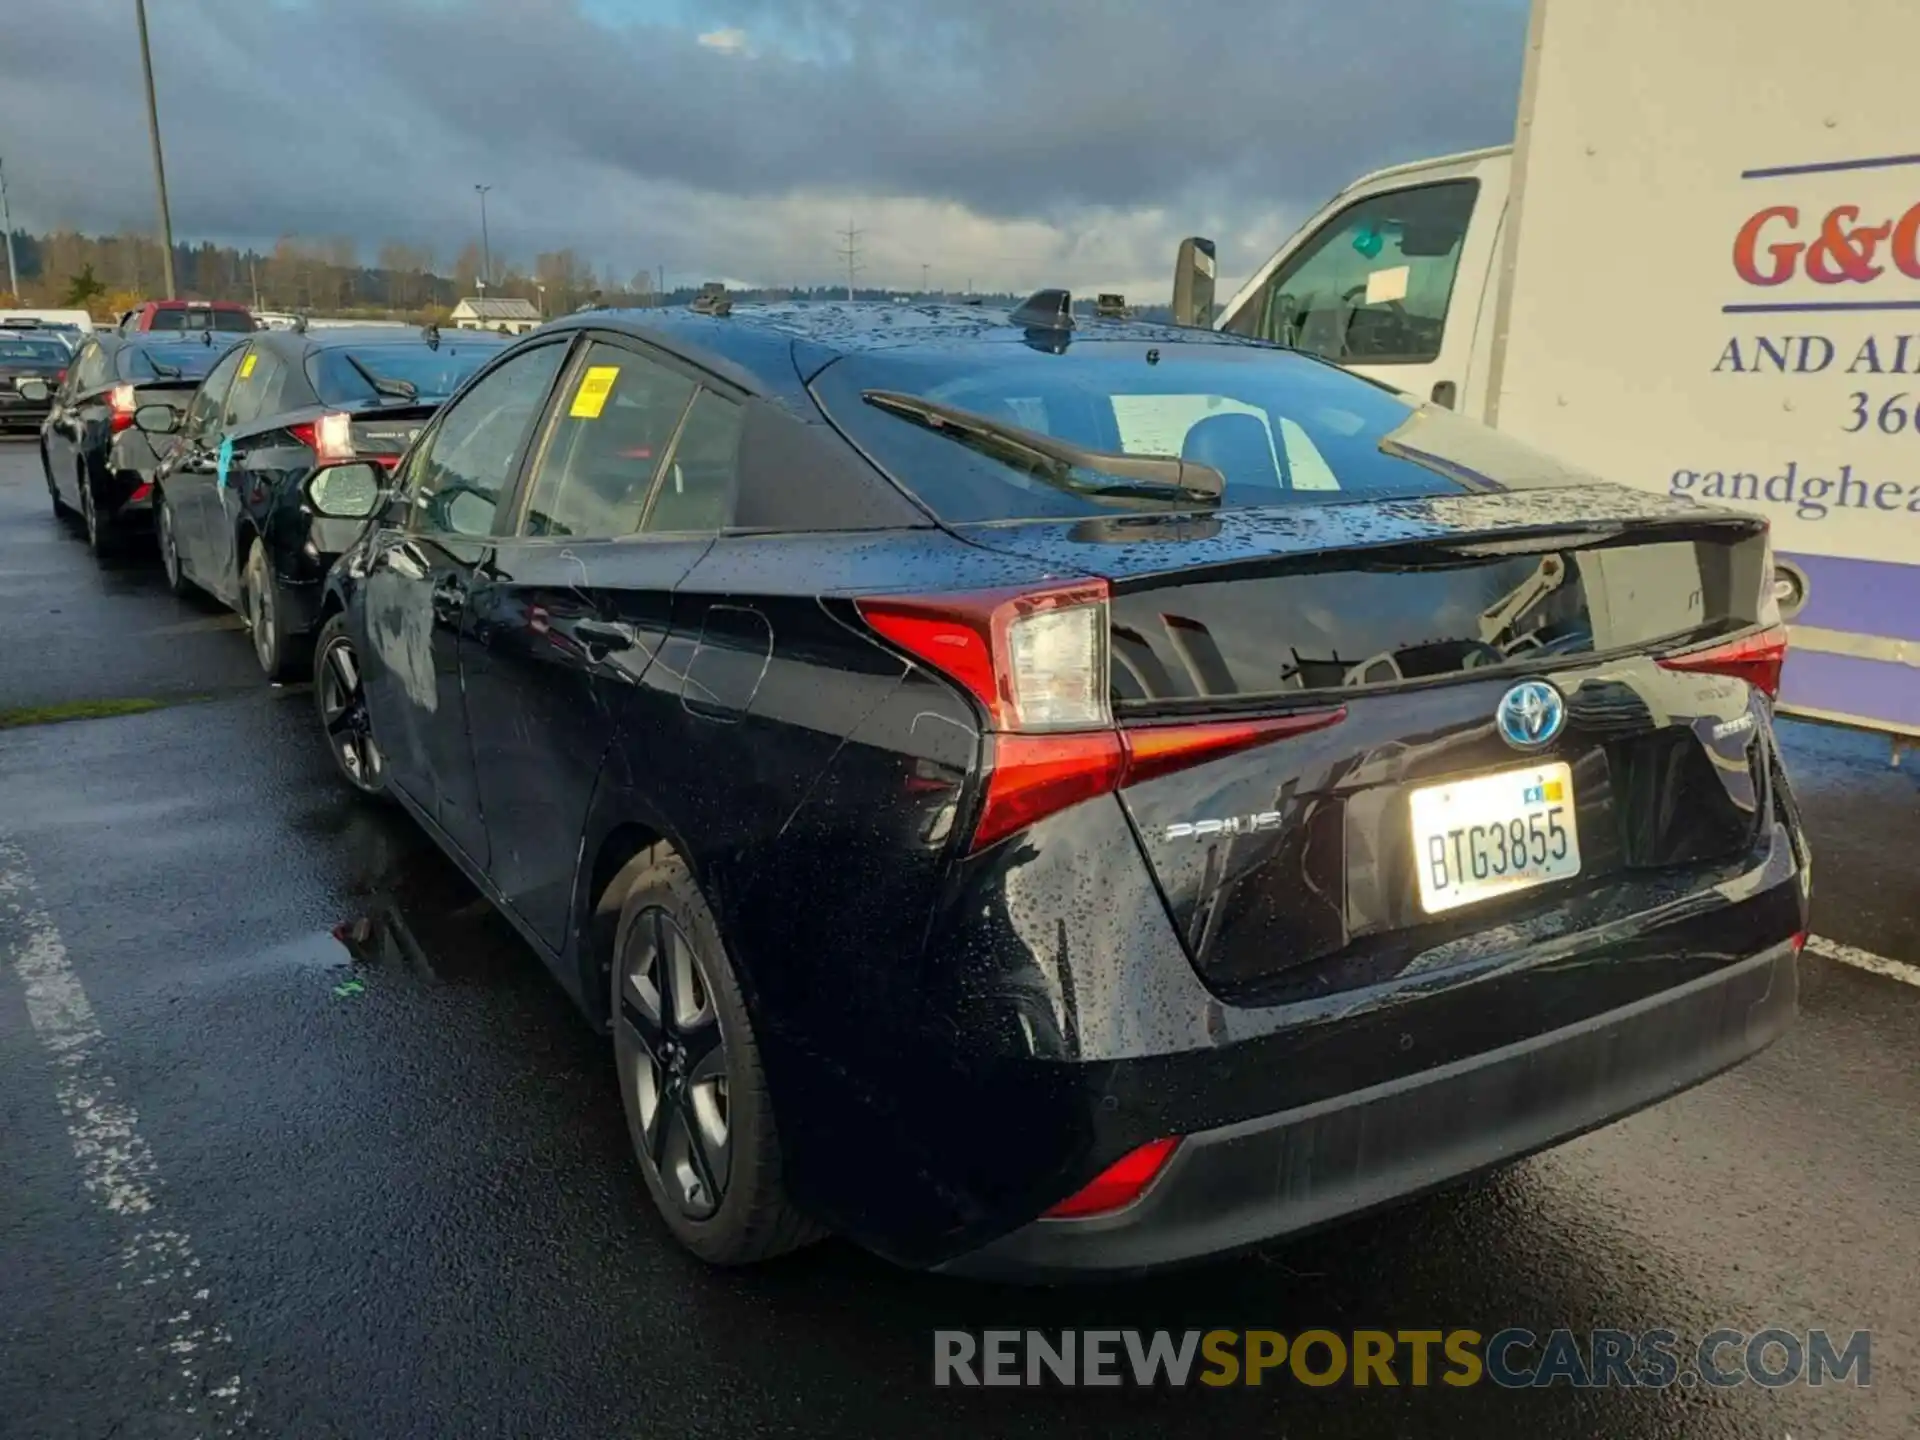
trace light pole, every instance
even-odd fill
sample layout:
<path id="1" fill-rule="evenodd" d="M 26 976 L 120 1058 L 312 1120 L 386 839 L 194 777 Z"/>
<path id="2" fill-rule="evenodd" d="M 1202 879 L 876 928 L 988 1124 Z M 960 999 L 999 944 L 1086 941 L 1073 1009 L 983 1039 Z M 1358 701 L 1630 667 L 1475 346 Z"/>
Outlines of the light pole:
<path id="1" fill-rule="evenodd" d="M 545 301 L 546 291 L 546 284 L 535 281 L 535 287 L 538 293 L 540 315 L 543 321 L 546 317 Z"/>
<path id="2" fill-rule="evenodd" d="M 480 279 L 480 288 L 483 296 L 491 281 L 490 257 L 490 242 L 488 236 L 486 212 L 486 194 L 493 186 L 477 184 L 473 187 L 479 196 L 483 254 L 482 275 Z"/>
<path id="3" fill-rule="evenodd" d="M 20 301 L 20 296 L 11 221 L 3 165 L 0 163 L 0 229 L 4 229 L 6 254 L 9 282 L 9 293 L 15 297 L 16 302 Z"/>
<path id="4" fill-rule="evenodd" d="M 145 0 L 135 0 L 157 192 L 161 236 L 165 298 L 176 298 L 173 244 L 154 82 L 151 62 Z"/>

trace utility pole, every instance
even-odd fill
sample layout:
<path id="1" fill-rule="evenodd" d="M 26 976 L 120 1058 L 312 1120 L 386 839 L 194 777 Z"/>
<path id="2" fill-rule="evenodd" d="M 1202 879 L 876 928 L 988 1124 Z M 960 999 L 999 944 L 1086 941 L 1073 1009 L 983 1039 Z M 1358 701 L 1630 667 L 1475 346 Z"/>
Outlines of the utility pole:
<path id="1" fill-rule="evenodd" d="M 850 219 L 848 228 L 839 236 L 844 242 L 839 252 L 846 263 L 847 277 L 847 299 L 852 302 L 855 297 L 855 276 L 862 267 L 858 260 L 859 250 L 858 241 L 863 232 L 856 229 Z"/>
<path id="2" fill-rule="evenodd" d="M 249 249 L 248 256 L 249 277 L 253 298 L 253 308 L 256 312 L 262 308 L 258 282 L 256 260 L 254 255 Z"/>
<path id="3" fill-rule="evenodd" d="M 164 298 L 177 299 L 175 280 L 172 234 L 154 82 L 151 61 L 145 0 L 135 0 L 157 192 L 163 262 Z"/>
<path id="4" fill-rule="evenodd" d="M 478 283 L 483 297 L 491 282 L 490 249 L 486 212 L 486 194 L 493 187 L 489 185 L 475 184 L 474 188 L 479 196 L 483 256 L 482 257 L 482 274 Z"/>
<path id="5" fill-rule="evenodd" d="M 0 228 L 4 228 L 9 284 L 9 291 L 17 302 L 21 299 L 19 287 L 11 220 L 3 164 L 0 164 Z"/>

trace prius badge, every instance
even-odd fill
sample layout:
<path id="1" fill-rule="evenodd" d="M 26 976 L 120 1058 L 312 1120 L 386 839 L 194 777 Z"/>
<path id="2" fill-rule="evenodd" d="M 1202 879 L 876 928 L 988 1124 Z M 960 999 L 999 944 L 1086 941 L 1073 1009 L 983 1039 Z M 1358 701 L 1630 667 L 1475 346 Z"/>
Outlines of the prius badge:
<path id="1" fill-rule="evenodd" d="M 1497 707 L 1495 717 L 1500 734 L 1514 749 L 1529 750 L 1538 749 L 1554 740 L 1564 727 L 1566 716 L 1564 699 L 1552 685 L 1544 681 L 1530 680 L 1514 686 L 1503 695 Z"/>

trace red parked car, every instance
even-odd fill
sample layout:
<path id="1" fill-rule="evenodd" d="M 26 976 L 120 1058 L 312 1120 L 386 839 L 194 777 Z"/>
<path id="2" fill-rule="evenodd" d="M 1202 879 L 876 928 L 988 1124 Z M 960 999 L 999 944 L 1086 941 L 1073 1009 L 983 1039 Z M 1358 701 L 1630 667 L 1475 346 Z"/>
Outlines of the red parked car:
<path id="1" fill-rule="evenodd" d="M 118 328 L 124 333 L 155 331 L 189 332 L 210 331 L 218 333 L 250 333 L 260 328 L 247 307 L 237 302 L 161 300 L 145 302 L 121 317 Z"/>

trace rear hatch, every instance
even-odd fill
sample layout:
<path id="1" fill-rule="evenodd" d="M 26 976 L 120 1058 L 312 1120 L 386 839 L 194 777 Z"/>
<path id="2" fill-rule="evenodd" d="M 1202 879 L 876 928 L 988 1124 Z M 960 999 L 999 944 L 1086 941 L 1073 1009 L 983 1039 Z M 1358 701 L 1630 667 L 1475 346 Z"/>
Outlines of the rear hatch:
<path id="1" fill-rule="evenodd" d="M 1765 669 L 1725 649 L 1774 623 L 1765 522 L 1707 511 L 1627 488 L 1596 484 L 1543 490 L 1173 516 L 1152 514 L 960 529 L 972 543 L 1110 581 L 1112 686 L 1116 720 L 1134 731 L 1177 720 L 1297 715 L 1297 733 L 1124 788 L 1120 797 L 1195 965 L 1220 994 L 1273 1001 L 1344 990 L 1445 959 L 1450 943 L 1485 945 L 1489 929 L 1532 941 L 1648 908 L 1743 868 L 1759 838 L 1770 785 L 1763 710 L 1749 681 Z"/>
<path id="2" fill-rule="evenodd" d="M 349 426 L 353 449 L 356 454 L 392 463 L 404 452 L 439 408 L 439 402 L 378 406 L 353 411 Z"/>

